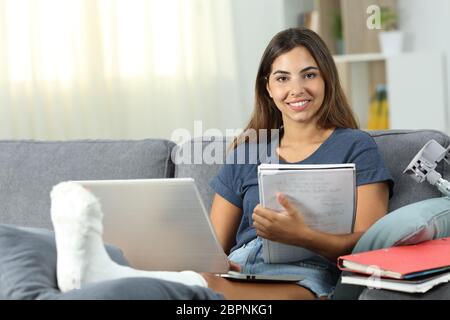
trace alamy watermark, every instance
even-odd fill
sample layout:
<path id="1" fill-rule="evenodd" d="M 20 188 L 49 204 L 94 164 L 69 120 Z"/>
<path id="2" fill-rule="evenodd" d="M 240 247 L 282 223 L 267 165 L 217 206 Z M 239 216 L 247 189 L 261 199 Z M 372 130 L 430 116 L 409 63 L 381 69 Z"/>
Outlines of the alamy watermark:
<path id="1" fill-rule="evenodd" d="M 263 129 L 259 130 L 249 129 L 244 132 L 243 129 L 226 129 L 225 132 L 217 128 L 210 128 L 203 132 L 203 123 L 200 121 L 194 121 L 194 133 L 184 128 L 177 129 L 172 132 L 171 139 L 178 145 L 172 150 L 171 159 L 174 164 L 257 164 L 263 162 L 267 162 L 269 158 L 272 163 L 276 163 L 278 158 L 275 156 L 278 145 L 279 129 Z M 245 143 L 240 143 L 237 148 L 233 148 L 232 144 L 238 135 L 241 141 L 245 141 Z"/>
<path id="2" fill-rule="evenodd" d="M 367 28 L 370 30 L 377 29 L 379 30 L 382 29 L 381 20 L 381 8 L 377 5 L 371 5 L 367 7 L 366 12 L 369 16 L 366 21 Z"/>
<path id="3" fill-rule="evenodd" d="M 375 265 L 370 265 L 369 267 L 368 265 L 366 272 L 370 275 L 367 280 L 367 287 L 370 289 L 379 289 L 381 288 L 381 284 L 382 270 L 379 266 Z"/>

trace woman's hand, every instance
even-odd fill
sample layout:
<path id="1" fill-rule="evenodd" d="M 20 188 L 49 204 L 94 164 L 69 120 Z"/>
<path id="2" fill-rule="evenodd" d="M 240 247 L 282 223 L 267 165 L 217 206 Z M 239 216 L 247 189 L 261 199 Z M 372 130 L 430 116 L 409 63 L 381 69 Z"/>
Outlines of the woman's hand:
<path id="1" fill-rule="evenodd" d="M 241 270 L 241 266 L 238 264 L 230 260 L 228 260 L 229 266 L 229 270 L 232 271 L 240 272 Z"/>
<path id="2" fill-rule="evenodd" d="M 282 195 L 281 193 L 277 193 L 277 200 L 282 205 L 285 210 L 281 212 L 277 212 L 263 207 L 259 204 L 255 207 L 252 217 L 254 222 L 253 225 L 256 229 L 257 235 L 267 239 L 287 244 L 302 246 L 302 237 L 308 234 L 311 229 L 305 224 L 302 216 L 298 209 L 293 206 L 286 196 Z"/>

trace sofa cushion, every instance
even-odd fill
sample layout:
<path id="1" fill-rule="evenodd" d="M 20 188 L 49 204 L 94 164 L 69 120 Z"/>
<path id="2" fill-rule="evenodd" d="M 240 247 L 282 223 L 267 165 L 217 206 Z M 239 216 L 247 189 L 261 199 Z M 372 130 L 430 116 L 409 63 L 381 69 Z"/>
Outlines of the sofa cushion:
<path id="1" fill-rule="evenodd" d="M 428 199 L 407 205 L 392 212 L 376 222 L 361 238 L 353 249 L 353 253 L 390 247 L 394 246 L 414 244 L 424 241 L 446 237 L 450 236 L 450 198 L 443 197 Z"/>
<path id="2" fill-rule="evenodd" d="M 210 289 L 197 286 L 189 286 L 174 282 L 157 279 L 147 278 L 121 278 L 123 279 L 112 280 L 94 283 L 87 285 L 80 290 L 73 290 L 53 297 L 59 300 L 190 300 L 223 300 L 224 296 Z"/>
<path id="3" fill-rule="evenodd" d="M 135 299 L 223 299 L 222 295 L 215 293 L 209 289 L 196 286 L 186 286 L 178 283 L 148 278 L 125 278 L 89 284 L 78 290 L 73 290 L 62 294 L 57 287 L 56 270 L 57 255 L 53 231 L 34 228 L 26 228 L 0 224 L 0 299 L 112 299 L 116 300 Z M 128 265 L 120 250 L 107 244 L 106 249 L 112 260 L 122 265 Z"/>
<path id="4" fill-rule="evenodd" d="M 27 228 L 1 224 L 0 227 L 0 299 L 44 299 L 60 293 L 57 286 L 56 273 L 56 264 L 57 258 L 54 234 L 51 230 L 32 228 Z M 106 246 L 106 249 L 112 260 L 122 265 L 128 264 L 120 250 L 112 246 Z"/>
<path id="5" fill-rule="evenodd" d="M 118 141 L 98 140 L 85 140 L 82 141 L 48 142 L 26 141 L 0 141 L 0 223 L 12 224 L 33 227 L 52 228 L 50 217 L 50 191 L 53 186 L 62 181 L 73 180 L 135 179 L 174 177 L 174 166 L 169 156 L 174 143 L 163 140 Z"/>

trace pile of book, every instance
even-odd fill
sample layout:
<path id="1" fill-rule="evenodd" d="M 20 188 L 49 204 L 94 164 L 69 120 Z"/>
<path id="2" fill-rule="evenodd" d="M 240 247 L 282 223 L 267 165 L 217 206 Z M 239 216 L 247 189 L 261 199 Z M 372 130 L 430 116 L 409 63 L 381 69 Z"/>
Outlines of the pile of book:
<path id="1" fill-rule="evenodd" d="M 391 290 L 412 293 L 422 293 L 426 292 L 435 286 L 450 281 L 450 237 L 422 242 L 414 245 L 399 246 L 342 256 L 338 258 L 338 266 L 341 270 L 350 272 L 342 276 L 342 283 L 366 286 L 370 288 Z"/>

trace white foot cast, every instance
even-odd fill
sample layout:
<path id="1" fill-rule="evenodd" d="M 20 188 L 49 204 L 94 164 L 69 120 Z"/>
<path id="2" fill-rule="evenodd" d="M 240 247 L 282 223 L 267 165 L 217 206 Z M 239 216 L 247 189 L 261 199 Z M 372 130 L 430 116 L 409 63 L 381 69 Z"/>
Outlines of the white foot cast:
<path id="1" fill-rule="evenodd" d="M 145 277 L 156 278 L 180 283 L 188 285 L 195 285 L 207 287 L 207 281 L 199 274 L 192 271 L 173 272 L 155 271 L 142 271 L 118 265 L 110 259 L 104 247 L 102 239 L 102 219 L 103 215 L 98 199 L 90 192 L 75 182 L 63 182 L 53 187 L 51 194 L 51 216 L 54 228 L 57 252 L 57 274 L 58 286 L 62 292 L 81 288 L 84 284 L 101 281 L 130 277 Z"/>

